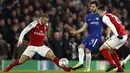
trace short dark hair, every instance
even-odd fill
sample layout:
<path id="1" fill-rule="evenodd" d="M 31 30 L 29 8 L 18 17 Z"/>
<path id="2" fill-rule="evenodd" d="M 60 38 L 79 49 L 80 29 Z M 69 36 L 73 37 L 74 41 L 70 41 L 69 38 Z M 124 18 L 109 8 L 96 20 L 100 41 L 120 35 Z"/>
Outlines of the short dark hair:
<path id="1" fill-rule="evenodd" d="M 89 4 L 95 4 L 97 6 L 101 5 L 99 4 L 101 3 L 97 0 L 93 1 L 90 1 Z"/>
<path id="2" fill-rule="evenodd" d="M 100 11 L 101 10 L 105 11 L 106 9 L 104 5 L 101 5 L 97 7 Z"/>
<path id="3" fill-rule="evenodd" d="M 41 13 L 39 17 L 44 17 L 49 18 L 48 14 L 44 13 L 42 13 L 42 15 Z"/>

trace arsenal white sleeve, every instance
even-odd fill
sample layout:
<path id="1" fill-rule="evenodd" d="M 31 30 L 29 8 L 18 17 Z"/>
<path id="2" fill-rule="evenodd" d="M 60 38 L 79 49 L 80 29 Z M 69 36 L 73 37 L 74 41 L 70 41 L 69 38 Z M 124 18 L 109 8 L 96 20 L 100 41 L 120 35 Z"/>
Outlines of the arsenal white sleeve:
<path id="1" fill-rule="evenodd" d="M 36 21 L 31 22 L 27 27 L 25 27 L 21 33 L 19 38 L 19 42 L 22 42 L 25 34 L 31 30 L 31 29 L 35 27 L 38 22 Z"/>
<path id="2" fill-rule="evenodd" d="M 102 20 L 106 25 L 110 27 L 110 28 L 114 34 L 115 35 L 117 36 L 118 34 L 116 29 L 114 25 L 111 21 L 108 16 L 104 15 L 102 19 Z"/>

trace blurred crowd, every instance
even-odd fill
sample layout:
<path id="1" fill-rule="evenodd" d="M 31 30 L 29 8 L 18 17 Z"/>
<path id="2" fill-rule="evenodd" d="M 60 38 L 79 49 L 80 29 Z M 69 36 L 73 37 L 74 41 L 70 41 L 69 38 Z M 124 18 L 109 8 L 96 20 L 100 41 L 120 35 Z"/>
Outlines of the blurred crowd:
<path id="1" fill-rule="evenodd" d="M 0 60 L 5 59 L 18 59 L 26 48 L 28 44 L 29 38 L 29 34 L 26 34 L 24 39 L 24 43 L 20 47 L 16 47 L 17 42 L 20 34 L 23 29 L 31 22 L 37 18 L 40 14 L 41 13 L 47 13 L 49 16 L 49 24 L 48 29 L 47 36 L 45 39 L 45 44 L 51 48 L 54 52 L 57 57 L 62 58 L 60 57 L 65 57 L 71 60 L 73 60 L 77 59 L 78 56 L 77 47 L 81 42 L 83 38 L 87 36 L 88 34 L 87 30 L 82 33 L 75 35 L 70 34 L 69 30 L 73 29 L 77 30 L 77 29 L 81 28 L 85 20 L 86 15 L 89 13 L 89 1 L 93 1 L 91 0 L 0 0 Z M 125 27 L 127 31 L 129 36 L 128 41 L 126 41 L 125 45 L 118 50 L 118 53 L 121 59 L 125 58 L 130 52 L 130 19 L 130 0 L 99 0 L 101 4 L 105 5 L 107 9 L 107 11 L 119 17 Z M 92 57 L 97 60 L 104 59 L 101 55 L 98 49 L 98 47 L 96 50 L 92 52 Z M 105 41 L 105 37 L 107 32 L 104 25 L 102 32 L 103 33 L 102 40 L 102 41 L 99 46 Z M 39 56 L 40 55 L 36 55 L 32 58 L 35 59 L 44 59 Z"/>

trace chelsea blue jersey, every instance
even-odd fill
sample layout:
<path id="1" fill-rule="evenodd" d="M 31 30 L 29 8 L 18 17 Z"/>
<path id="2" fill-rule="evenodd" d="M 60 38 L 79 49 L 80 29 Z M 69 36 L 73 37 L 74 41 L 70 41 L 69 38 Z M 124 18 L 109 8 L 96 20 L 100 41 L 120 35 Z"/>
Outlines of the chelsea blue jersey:
<path id="1" fill-rule="evenodd" d="M 101 40 L 102 34 L 102 25 L 103 27 L 102 17 L 98 15 L 100 14 L 97 13 L 89 13 L 86 17 L 86 22 L 88 25 L 88 36 L 83 39 L 82 44 L 86 45 L 85 46 L 85 48 L 87 48 L 91 51 L 92 51 L 97 48 L 98 45 Z"/>
<path id="2" fill-rule="evenodd" d="M 102 17 L 98 15 L 100 14 L 97 13 L 89 13 L 86 17 L 86 22 L 88 25 L 88 36 L 92 36 L 95 37 L 93 36 L 101 38 L 102 36 L 102 25 L 103 27 Z"/>

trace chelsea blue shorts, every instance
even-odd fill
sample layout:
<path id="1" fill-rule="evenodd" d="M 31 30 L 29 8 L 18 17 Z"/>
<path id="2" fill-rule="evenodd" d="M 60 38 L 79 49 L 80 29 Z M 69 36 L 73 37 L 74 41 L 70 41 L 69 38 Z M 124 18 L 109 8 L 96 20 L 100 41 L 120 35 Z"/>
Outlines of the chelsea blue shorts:
<path id="1" fill-rule="evenodd" d="M 85 46 L 85 48 L 90 49 L 88 50 L 92 51 L 97 48 L 101 40 L 101 38 L 92 36 L 86 36 L 88 37 L 84 38 L 81 44 L 84 44 Z"/>

